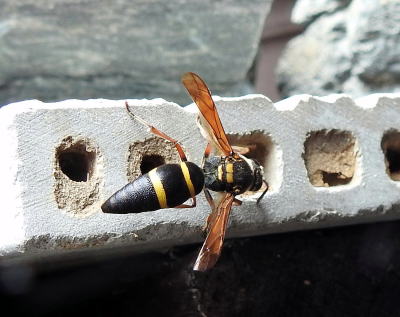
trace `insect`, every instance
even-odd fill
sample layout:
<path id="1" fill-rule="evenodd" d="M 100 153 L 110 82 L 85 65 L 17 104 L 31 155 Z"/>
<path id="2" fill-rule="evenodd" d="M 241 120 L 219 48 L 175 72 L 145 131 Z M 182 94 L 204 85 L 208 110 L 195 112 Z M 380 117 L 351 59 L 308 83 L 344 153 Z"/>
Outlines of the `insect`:
<path id="1" fill-rule="evenodd" d="M 200 111 L 197 121 L 201 132 L 208 142 L 205 151 L 201 168 L 195 164 L 187 161 L 185 153 L 179 143 L 151 125 L 130 111 L 127 102 L 126 107 L 132 117 L 149 128 L 152 133 L 172 142 L 177 150 L 181 160 L 180 164 L 167 164 L 160 166 L 141 176 L 121 189 L 109 198 L 102 206 L 103 212 L 120 213 L 140 212 L 172 207 L 179 208 L 193 208 L 196 204 L 196 196 L 204 189 L 205 196 L 211 208 L 211 212 L 207 219 L 204 230 L 207 235 L 197 258 L 193 270 L 204 271 L 214 266 L 220 256 L 230 212 L 233 204 L 240 205 L 241 201 L 235 197 L 247 191 L 257 191 L 265 184 L 266 188 L 258 199 L 257 203 L 263 198 L 268 189 L 268 184 L 263 177 L 263 168 L 258 162 L 243 155 L 249 149 L 231 146 L 223 127 L 209 89 L 203 80 L 197 75 L 193 73 L 187 73 L 182 76 L 182 82 Z M 217 199 L 214 200 L 209 190 L 217 192 Z M 190 197 L 192 201 L 191 205 L 182 204 Z"/>
<path id="2" fill-rule="evenodd" d="M 194 163 L 188 161 L 184 152 L 181 146 L 178 142 L 154 127 L 130 111 L 127 101 L 125 105 L 129 115 L 133 118 L 149 128 L 150 132 L 158 136 L 171 142 L 175 147 L 181 160 L 180 164 L 164 164 L 153 169 L 129 183 L 115 193 L 107 200 L 101 206 L 103 212 L 120 214 L 127 213 L 138 213 L 166 208 L 192 208 L 196 206 L 196 195 L 202 191 L 204 186 L 204 175 L 202 169 Z M 193 201 L 191 205 L 184 204 L 189 198 Z"/>

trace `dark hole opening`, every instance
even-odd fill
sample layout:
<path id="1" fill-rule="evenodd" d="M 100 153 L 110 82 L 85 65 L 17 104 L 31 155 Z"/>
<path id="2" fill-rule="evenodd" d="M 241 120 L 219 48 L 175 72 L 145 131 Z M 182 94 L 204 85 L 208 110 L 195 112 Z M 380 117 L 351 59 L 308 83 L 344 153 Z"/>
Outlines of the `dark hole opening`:
<path id="1" fill-rule="evenodd" d="M 324 183 L 329 185 L 330 186 L 335 186 L 348 184 L 351 180 L 351 178 L 348 178 L 344 176 L 340 173 L 331 173 L 324 171 L 322 171 L 322 178 Z"/>
<path id="2" fill-rule="evenodd" d="M 388 162 L 388 166 L 390 174 L 391 173 L 399 173 L 400 171 L 400 151 L 399 151 L 392 149 L 387 149 L 386 154 L 386 158 Z"/>
<path id="3" fill-rule="evenodd" d="M 384 135 L 381 143 L 381 147 L 385 156 L 386 171 L 392 180 L 396 181 L 400 181 L 400 132 L 392 129 L 387 132 Z"/>
<path id="4" fill-rule="evenodd" d="M 253 143 L 249 144 L 246 144 L 245 149 L 245 153 L 243 153 L 245 157 L 255 160 L 262 165 L 265 164 L 265 158 L 267 154 L 267 149 L 265 145 L 260 143 Z"/>
<path id="5" fill-rule="evenodd" d="M 162 156 L 155 154 L 151 155 L 144 155 L 141 162 L 140 167 L 140 168 L 142 175 L 159 166 L 165 164 L 165 160 Z"/>
<path id="6" fill-rule="evenodd" d="M 89 178 L 91 162 L 89 155 L 85 152 L 77 152 L 72 151 L 68 152 L 63 152 L 59 154 L 59 164 L 62 172 L 69 178 L 74 181 L 79 182 L 86 182 Z"/>
<path id="7" fill-rule="evenodd" d="M 262 165 L 265 166 L 267 162 L 267 157 L 271 150 L 272 144 L 267 136 L 260 132 L 254 132 L 251 134 L 242 136 L 240 135 L 228 135 L 228 141 L 233 145 L 235 153 L 236 151 L 248 158 L 254 159 L 255 160 Z"/>

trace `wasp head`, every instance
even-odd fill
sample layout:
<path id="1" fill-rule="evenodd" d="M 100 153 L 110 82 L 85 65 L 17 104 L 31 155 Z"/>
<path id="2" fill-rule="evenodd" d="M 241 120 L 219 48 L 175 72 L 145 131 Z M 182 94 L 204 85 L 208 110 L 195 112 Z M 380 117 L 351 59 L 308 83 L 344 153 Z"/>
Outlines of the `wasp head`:
<path id="1" fill-rule="evenodd" d="M 260 189 L 263 183 L 263 168 L 256 160 L 252 159 L 250 159 L 250 165 L 253 172 L 253 181 L 249 188 L 250 191 L 256 191 Z"/>

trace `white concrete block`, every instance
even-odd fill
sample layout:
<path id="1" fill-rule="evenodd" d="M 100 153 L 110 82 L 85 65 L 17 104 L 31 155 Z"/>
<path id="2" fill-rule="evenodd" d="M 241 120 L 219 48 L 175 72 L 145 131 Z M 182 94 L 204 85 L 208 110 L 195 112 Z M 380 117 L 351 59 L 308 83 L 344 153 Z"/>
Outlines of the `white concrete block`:
<path id="1" fill-rule="evenodd" d="M 3 207 L 0 216 L 0 249 L 2 254 L 52 252 L 59 250 L 103 248 L 119 245 L 130 245 L 137 249 L 179 245 L 203 240 L 201 229 L 210 210 L 202 193 L 198 197 L 198 206 L 193 209 L 167 209 L 138 214 L 119 215 L 102 213 L 100 207 L 104 200 L 138 174 L 141 166 L 163 157 L 167 163 L 178 159 L 171 145 L 153 136 L 139 124 L 131 120 L 124 107 L 124 101 L 98 100 L 67 100 L 55 103 L 28 101 L 8 105 L 0 109 L 0 143 L 2 150 L 0 169 L 0 193 Z M 293 97 L 274 104 L 262 95 L 251 95 L 238 98 L 215 98 L 224 125 L 234 145 L 256 144 L 256 150 L 250 153 L 264 165 L 266 178 L 270 185 L 270 190 L 259 205 L 254 204 L 258 193 L 245 195 L 243 206 L 233 207 L 227 237 L 234 237 L 400 218 L 400 132 L 400 94 L 370 95 L 355 101 L 341 94 L 320 98 L 304 95 Z M 172 137 L 182 142 L 190 161 L 200 164 L 205 143 L 195 123 L 196 114 L 194 105 L 183 108 L 161 99 L 149 100 L 128 100 L 133 111 Z"/>

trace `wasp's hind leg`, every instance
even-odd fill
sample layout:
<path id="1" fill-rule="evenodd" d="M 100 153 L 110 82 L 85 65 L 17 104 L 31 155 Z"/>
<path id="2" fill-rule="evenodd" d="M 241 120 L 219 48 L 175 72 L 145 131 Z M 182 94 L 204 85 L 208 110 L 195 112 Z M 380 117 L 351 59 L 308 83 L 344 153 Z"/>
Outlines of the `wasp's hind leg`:
<path id="1" fill-rule="evenodd" d="M 208 215 L 207 220 L 205 224 L 202 229 L 204 235 L 207 235 L 210 225 L 215 219 L 217 215 L 215 211 L 216 209 L 214 200 L 209 191 L 207 188 L 204 188 L 204 192 L 206 199 L 209 204 L 211 209 L 211 213 Z M 202 167 L 204 167 L 204 164 L 206 160 L 210 155 L 212 151 L 212 147 L 210 143 L 207 143 L 203 157 L 202 162 Z"/>
<path id="2" fill-rule="evenodd" d="M 212 210 L 210 214 L 208 215 L 206 223 L 203 228 L 203 232 L 206 234 L 208 233 L 209 229 L 216 218 L 218 214 L 216 211 L 215 204 L 215 202 L 210 193 L 208 189 L 204 189 L 204 193 L 207 200 Z M 242 203 L 242 201 L 236 198 L 234 198 L 233 203 L 236 206 L 240 206 Z"/>
<path id="3" fill-rule="evenodd" d="M 178 152 L 179 156 L 182 161 L 187 161 L 187 158 L 181 146 L 178 142 L 178 141 L 170 137 L 164 133 L 148 123 L 143 119 L 133 113 L 130 109 L 127 101 L 126 100 L 125 105 L 128 112 L 128 113 L 131 117 L 149 128 L 150 132 L 156 135 L 173 143 L 173 144 Z M 175 207 L 178 208 L 180 207 Z"/>
<path id="4" fill-rule="evenodd" d="M 202 161 L 202 169 L 204 166 L 204 164 L 206 160 L 210 155 L 212 151 L 212 147 L 210 143 L 207 143 L 207 146 L 206 146 Z"/>
<path id="5" fill-rule="evenodd" d="M 203 227 L 202 230 L 204 235 L 206 236 L 208 233 L 210 227 L 215 220 L 217 216 L 216 208 L 215 207 L 215 203 L 213 198 L 210 193 L 208 189 L 204 188 L 204 192 L 206 199 L 209 204 L 211 208 L 211 212 L 208 216 L 206 222 Z"/>

